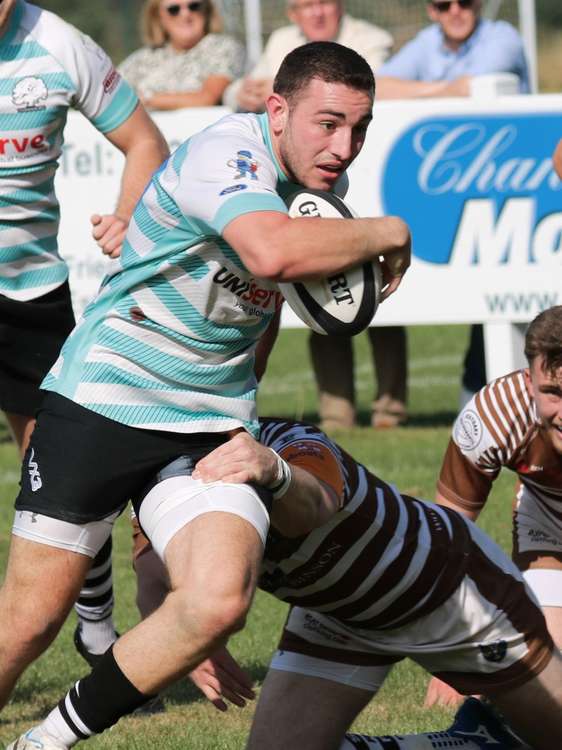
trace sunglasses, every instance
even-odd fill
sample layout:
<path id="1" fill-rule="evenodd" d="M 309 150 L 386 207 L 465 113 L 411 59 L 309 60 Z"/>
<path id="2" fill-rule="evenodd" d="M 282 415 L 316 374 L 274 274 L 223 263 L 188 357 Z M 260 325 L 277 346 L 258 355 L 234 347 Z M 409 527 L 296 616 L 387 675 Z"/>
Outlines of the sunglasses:
<path id="1" fill-rule="evenodd" d="M 204 3 L 200 0 L 193 0 L 192 2 L 188 2 L 183 4 L 177 3 L 166 6 L 165 7 L 166 12 L 171 16 L 174 17 L 178 16 L 180 12 L 182 7 L 183 7 L 192 12 L 199 12 L 203 10 Z"/>
<path id="2" fill-rule="evenodd" d="M 456 2 L 460 8 L 465 9 L 471 8 L 474 4 L 474 0 L 434 0 L 432 3 L 433 8 L 440 13 L 445 13 L 449 11 L 453 2 Z"/>

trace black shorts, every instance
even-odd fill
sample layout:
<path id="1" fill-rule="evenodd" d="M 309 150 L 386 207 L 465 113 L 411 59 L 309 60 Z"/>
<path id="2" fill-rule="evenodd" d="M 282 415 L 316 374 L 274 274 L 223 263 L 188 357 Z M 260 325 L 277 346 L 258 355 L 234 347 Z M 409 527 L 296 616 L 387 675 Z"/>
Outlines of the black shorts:
<path id="1" fill-rule="evenodd" d="M 47 392 L 37 415 L 37 423 L 22 465 L 21 488 L 16 501 L 16 510 L 26 510 L 73 523 L 81 524 L 102 519 L 123 509 L 129 500 L 138 501 L 160 470 L 173 460 L 185 454 L 195 462 L 227 440 L 229 436 L 225 433 L 195 433 L 187 434 L 141 429 L 127 426 L 98 414 L 52 392 Z"/>
<path id="2" fill-rule="evenodd" d="M 39 385 L 56 360 L 65 340 L 75 325 L 68 281 L 61 286 L 45 295 L 33 300 L 19 302 L 0 294 L 0 408 L 4 411 L 27 416 L 34 416 L 41 403 L 44 394 L 39 389 Z"/>

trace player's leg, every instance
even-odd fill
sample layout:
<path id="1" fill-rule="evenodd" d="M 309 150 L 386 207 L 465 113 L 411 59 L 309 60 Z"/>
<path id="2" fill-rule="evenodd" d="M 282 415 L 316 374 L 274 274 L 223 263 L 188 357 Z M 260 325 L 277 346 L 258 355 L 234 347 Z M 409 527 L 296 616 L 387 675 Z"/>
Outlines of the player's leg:
<path id="1" fill-rule="evenodd" d="M 91 558 L 86 555 L 35 542 L 13 535 L 4 582 L 0 592 L 0 610 L 2 614 L 0 626 L 0 707 L 5 704 L 17 680 L 26 667 L 45 650 L 57 634 L 77 596 L 84 577 L 91 564 Z"/>
<path id="2" fill-rule="evenodd" d="M 103 731 L 149 700 L 163 688 L 189 672 L 228 639 L 229 635 L 242 627 L 254 593 L 268 525 L 268 514 L 257 492 L 249 486 L 217 483 L 205 485 L 186 476 L 176 476 L 151 490 L 142 502 L 139 518 L 157 553 L 165 559 L 171 588 L 162 605 L 147 618 L 125 634 L 98 662 L 90 675 L 77 684 L 34 732 L 40 736 L 45 734 L 59 742 L 55 747 L 69 748 L 79 740 Z"/>
<path id="3" fill-rule="evenodd" d="M 78 623 L 74 632 L 74 643 L 77 650 L 89 664 L 93 665 L 118 637 L 113 620 L 113 608 L 114 604 L 112 566 L 112 539 L 110 535 L 106 542 L 93 560 L 75 605 L 75 610 L 78 617 Z"/>
<path id="4" fill-rule="evenodd" d="M 551 750 L 562 746 L 562 658 L 558 652 L 554 652 L 551 660 L 544 670 L 531 680 L 516 688 L 494 693 L 493 702 L 504 715 L 513 729 L 536 750 Z"/>
<path id="5" fill-rule="evenodd" d="M 270 669 L 263 684 L 255 714 L 248 743 L 247 750 L 286 750 L 290 748 L 299 748 L 303 750 L 338 750 L 345 732 L 373 695 L 372 691 L 366 690 L 325 679 L 298 673 Z"/>

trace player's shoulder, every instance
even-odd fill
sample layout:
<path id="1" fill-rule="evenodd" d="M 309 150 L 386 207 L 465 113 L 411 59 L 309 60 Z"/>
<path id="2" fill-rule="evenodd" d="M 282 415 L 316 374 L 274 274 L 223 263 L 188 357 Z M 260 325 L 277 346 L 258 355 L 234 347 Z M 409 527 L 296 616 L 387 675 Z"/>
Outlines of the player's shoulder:
<path id="1" fill-rule="evenodd" d="M 535 420 L 533 401 L 526 386 L 524 370 L 517 370 L 490 382 L 474 395 L 461 411 L 454 424 L 452 434 L 453 440 L 465 455 L 476 456 L 487 452 L 512 453 L 519 444 L 525 440 Z"/>
<path id="2" fill-rule="evenodd" d="M 26 3 L 24 8 L 21 25 L 29 35 L 45 49 L 54 56 L 58 58 L 63 57 L 69 46 L 78 47 L 83 44 L 83 35 L 73 26 L 51 11 Z"/>

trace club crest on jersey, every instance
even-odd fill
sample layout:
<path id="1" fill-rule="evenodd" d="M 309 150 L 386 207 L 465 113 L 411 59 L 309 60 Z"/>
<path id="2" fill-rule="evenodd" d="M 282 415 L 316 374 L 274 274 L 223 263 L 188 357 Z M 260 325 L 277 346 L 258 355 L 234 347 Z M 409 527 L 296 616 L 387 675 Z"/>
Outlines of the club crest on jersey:
<path id="1" fill-rule="evenodd" d="M 13 88 L 11 96 L 12 102 L 19 112 L 43 110 L 47 107 L 42 103 L 46 101 L 48 94 L 48 90 L 46 85 L 42 78 L 35 76 L 28 76 L 19 80 Z"/>
<path id="2" fill-rule="evenodd" d="M 483 427 L 481 418 L 474 410 L 465 410 L 457 419 L 454 426 L 454 440 L 461 449 L 469 451 L 475 449 L 479 444 L 482 438 L 483 432 Z"/>
<path id="3" fill-rule="evenodd" d="M 247 150 L 239 150 L 235 159 L 231 159 L 227 162 L 227 166 L 237 170 L 237 174 L 235 174 L 234 179 L 240 179 L 248 177 L 252 180 L 257 180 L 258 162 L 253 156 L 251 151 Z"/>
<path id="4" fill-rule="evenodd" d="M 500 662 L 505 658 L 507 651 L 507 642 L 503 640 L 500 640 L 493 643 L 480 645 L 480 650 L 482 654 L 487 661 L 495 663 Z"/>

